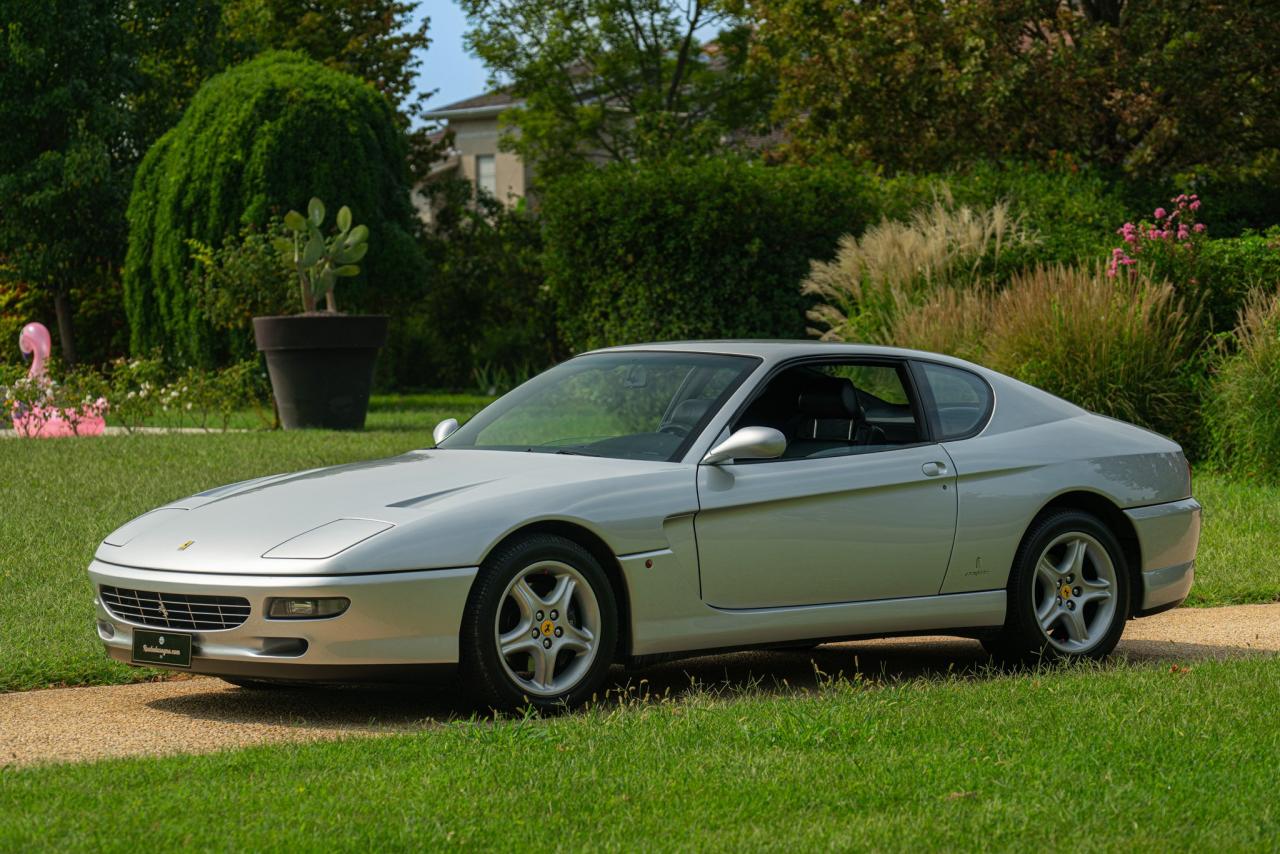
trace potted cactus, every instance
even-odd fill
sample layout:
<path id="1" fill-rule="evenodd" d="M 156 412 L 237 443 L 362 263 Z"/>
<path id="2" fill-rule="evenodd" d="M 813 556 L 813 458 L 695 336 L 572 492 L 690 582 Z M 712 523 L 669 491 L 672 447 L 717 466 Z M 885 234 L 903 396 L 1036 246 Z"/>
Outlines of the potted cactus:
<path id="1" fill-rule="evenodd" d="M 364 425 L 377 355 L 386 340 L 388 318 L 384 315 L 348 315 L 337 312 L 334 289 L 339 279 L 360 274 L 358 263 L 368 251 L 368 228 L 363 225 L 352 226 L 352 212 L 344 205 L 336 215 L 336 228 L 327 238 L 324 233 L 325 207 L 319 199 L 312 198 L 306 215 L 291 210 L 283 222 L 292 236 L 280 238 L 276 246 L 291 260 L 297 272 L 303 312 L 299 315 L 255 317 L 253 323 L 257 349 L 264 353 L 283 428 L 361 429 Z M 323 311 L 317 307 L 321 296 L 324 301 Z"/>

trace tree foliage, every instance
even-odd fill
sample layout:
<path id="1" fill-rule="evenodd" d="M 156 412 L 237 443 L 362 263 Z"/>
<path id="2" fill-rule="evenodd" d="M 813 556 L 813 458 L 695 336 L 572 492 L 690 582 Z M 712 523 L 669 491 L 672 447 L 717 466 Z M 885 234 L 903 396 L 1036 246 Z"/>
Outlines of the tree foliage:
<path id="1" fill-rule="evenodd" d="M 418 14 L 419 0 L 225 0 L 226 39 L 235 55 L 244 60 L 266 49 L 298 51 L 334 69 L 352 74 L 374 85 L 395 107 L 401 124 L 409 133 L 413 169 L 421 174 L 441 153 L 424 129 L 409 130 L 422 111 L 426 99 L 415 90 L 418 69 L 429 43 L 429 18 Z"/>
<path id="2" fill-rule="evenodd" d="M 0 275 L 53 294 L 57 307 L 60 343 L 66 360 L 74 361 L 69 295 L 74 285 L 99 282 L 124 234 L 119 216 L 128 192 L 130 117 L 125 102 L 133 84 L 118 3 L 107 0 L 21 0 L 7 4 L 0 47 L 0 127 L 5 128 L 0 154 Z"/>
<path id="3" fill-rule="evenodd" d="M 411 110 L 415 79 L 422 53 L 429 45 L 427 17 L 412 22 L 420 2 L 399 0 L 230 0 L 225 4 L 230 38 L 253 50 L 274 49 L 300 52 L 329 66 L 370 82 L 400 109 Z"/>
<path id="4" fill-rule="evenodd" d="M 727 134 L 756 127 L 768 102 L 769 81 L 747 64 L 747 23 L 734 4 L 702 0 L 460 0 L 472 26 L 466 43 L 490 68 L 494 84 L 508 89 L 523 102 L 507 116 L 521 131 L 506 141 L 545 175 L 559 174 L 599 158 L 621 161 L 708 152 L 721 147 Z M 713 47 L 703 43 L 704 34 L 719 32 Z"/>
<path id="5" fill-rule="evenodd" d="M 203 86 L 177 126 L 155 143 L 139 167 L 128 209 L 129 239 L 123 283 L 134 351 L 160 346 L 188 361 L 207 363 L 226 354 L 231 340 L 204 320 L 185 282 L 192 263 L 189 240 L 216 247 L 248 225 L 261 227 L 315 195 L 344 202 L 369 229 L 371 249 L 363 274 L 348 289 L 349 306 L 358 309 L 385 307 L 397 296 L 422 285 L 421 257 L 413 235 L 417 222 L 409 200 L 405 143 L 388 101 L 368 84 L 294 53 L 272 52 L 214 77 Z"/>
<path id="6" fill-rule="evenodd" d="M 1276 170 L 1280 157 L 1280 7 L 1270 0 L 1135 2 L 1131 0 L 893 0 L 852 4 L 839 0 L 764 0 L 751 4 L 760 24 L 756 58 L 774 66 L 780 78 L 779 111 L 789 122 L 793 153 L 803 158 L 831 155 L 869 160 L 895 170 L 947 168 L 972 158 L 1031 157 L 1044 161 L 1067 156 L 1145 176 L 1163 177 L 1192 171 L 1249 174 Z"/>
<path id="7" fill-rule="evenodd" d="M 421 383 L 461 387 L 470 385 L 479 371 L 503 371 L 519 377 L 548 367 L 563 355 L 558 348 L 553 306 L 546 292 L 540 253 L 542 248 L 539 219 L 523 204 L 508 206 L 480 191 L 470 181 L 458 179 L 433 182 L 428 188 L 434 213 L 433 227 L 423 243 L 431 272 L 431 285 L 422 304 L 421 338 L 430 350 L 417 358 L 418 366 L 404 364 L 399 371 Z"/>
<path id="8" fill-rule="evenodd" d="M 401 112 L 397 122 L 407 129 L 422 100 L 412 93 L 420 52 L 427 46 L 427 18 L 417 15 L 418 2 L 386 0 L 5 0 L 0 18 L 0 117 L 6 142 L 0 149 L 0 304 L 5 314 L 27 319 L 57 310 L 59 342 L 65 356 L 81 355 L 99 362 L 118 351 L 122 320 L 119 266 L 125 254 L 126 228 L 124 213 L 136 165 L 153 143 L 178 122 L 199 87 L 212 75 L 265 49 L 292 46 L 335 68 L 353 72 L 374 84 Z M 434 145 L 417 131 L 412 164 L 423 169 L 438 154 Z M 72 326 L 79 327 L 81 347 L 73 347 Z"/>

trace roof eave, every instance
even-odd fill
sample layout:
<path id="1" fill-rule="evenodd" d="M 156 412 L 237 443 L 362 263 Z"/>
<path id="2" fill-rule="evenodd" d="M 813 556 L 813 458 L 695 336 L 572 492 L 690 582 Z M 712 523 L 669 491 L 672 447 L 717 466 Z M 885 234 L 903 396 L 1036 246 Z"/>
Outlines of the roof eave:
<path id="1" fill-rule="evenodd" d="M 422 117 L 431 120 L 479 119 L 495 117 L 509 109 L 524 106 L 524 101 L 516 101 L 504 104 L 455 109 L 443 109 L 424 113 Z"/>

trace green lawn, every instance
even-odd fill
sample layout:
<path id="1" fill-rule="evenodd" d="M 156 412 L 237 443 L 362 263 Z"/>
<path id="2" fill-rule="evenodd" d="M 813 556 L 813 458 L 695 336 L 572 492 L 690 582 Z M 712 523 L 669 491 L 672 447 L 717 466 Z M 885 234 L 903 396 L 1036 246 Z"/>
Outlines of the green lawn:
<path id="1" fill-rule="evenodd" d="M 1280 741 L 1273 710 L 1280 707 L 1280 660 L 1272 658 L 1191 665 L 1091 667 L 991 678 L 983 675 L 873 684 L 837 680 L 807 696 L 751 692 L 724 697 L 696 693 L 673 701 L 628 704 L 555 719 L 450 724 L 413 735 L 303 746 L 281 745 L 207 755 L 40 767 L 0 772 L 0 850 L 45 850 L 422 850 L 453 846 L 496 850 L 709 849 L 1060 850 L 1064 851 L 1273 850 L 1280 835 L 1280 801 L 1274 793 Z"/>
<path id="2" fill-rule="evenodd" d="M 84 571 L 100 539 L 122 522 L 165 502 L 218 485 L 266 474 L 391 455 L 431 444 L 430 428 L 443 417 L 469 417 L 488 399 L 465 395 L 418 395 L 376 398 L 366 433 L 282 432 L 256 431 L 202 435 L 143 435 L 47 441 L 0 439 L 0 692 L 58 684 L 94 684 L 148 678 L 148 674 L 107 660 L 93 630 L 92 593 Z M 1194 486 L 1207 511 L 1193 605 L 1276 601 L 1280 594 L 1280 489 L 1234 483 L 1218 476 L 1198 475 Z"/>
<path id="3" fill-rule="evenodd" d="M 473 414 L 495 398 L 467 393 L 435 393 L 372 395 L 366 423 L 366 430 L 429 430 L 442 419 Z M 219 431 L 222 427 L 221 417 L 213 414 L 206 416 L 175 410 L 171 412 L 158 412 L 146 421 L 146 426 L 165 428 L 206 428 Z M 244 409 L 231 414 L 226 424 L 229 429 L 262 431 L 271 427 L 273 415 L 269 409 Z M 107 424 L 122 427 L 122 421 L 108 413 Z"/>
<path id="4" fill-rule="evenodd" d="M 1193 481 L 1193 492 L 1204 507 L 1202 533 L 1197 564 L 1197 579 L 1187 603 L 1195 606 L 1280 601 L 1280 487 L 1235 481 L 1223 476 L 1197 473 Z"/>

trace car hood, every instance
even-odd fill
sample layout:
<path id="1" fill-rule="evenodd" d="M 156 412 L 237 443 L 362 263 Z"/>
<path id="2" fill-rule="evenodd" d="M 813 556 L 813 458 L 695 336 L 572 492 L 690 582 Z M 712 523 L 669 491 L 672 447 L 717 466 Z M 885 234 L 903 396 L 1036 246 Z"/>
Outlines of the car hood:
<path id="1" fill-rule="evenodd" d="M 523 521 L 541 518 L 563 518 L 588 523 L 593 509 L 599 514 L 624 483 L 629 494 L 661 492 L 664 501 L 675 503 L 670 512 L 692 511 L 696 505 L 691 467 L 677 464 L 510 451 L 435 450 L 411 452 L 397 457 L 262 478 L 217 488 L 177 501 L 132 520 L 107 537 L 97 551 L 97 560 L 131 567 L 179 571 L 284 575 L 342 573 L 475 565 L 496 537 Z M 641 536 L 634 545 L 645 547 L 651 539 Z"/>

